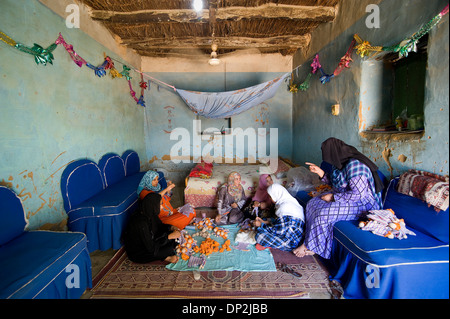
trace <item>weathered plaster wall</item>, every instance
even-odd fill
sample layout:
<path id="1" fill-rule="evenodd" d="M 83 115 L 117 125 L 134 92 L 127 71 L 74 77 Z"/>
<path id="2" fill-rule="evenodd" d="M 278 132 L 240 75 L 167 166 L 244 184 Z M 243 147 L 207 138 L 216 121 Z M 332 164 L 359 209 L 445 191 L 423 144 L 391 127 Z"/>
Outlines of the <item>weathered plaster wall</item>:
<path id="1" fill-rule="evenodd" d="M 136 105 L 135 101 L 131 98 L 127 82 L 123 79 L 113 79 L 107 76 L 100 79 L 94 75 L 94 71 L 85 66 L 80 68 L 74 64 L 63 47 L 59 45 L 53 53 L 55 58 L 52 65 L 36 65 L 32 56 L 21 52 L 0 42 L 0 148 L 0 183 L 10 186 L 22 199 L 26 214 L 29 219 L 29 228 L 64 226 L 66 217 L 60 192 L 60 176 L 66 165 L 72 161 L 81 158 L 88 158 L 97 162 L 104 153 L 111 152 L 121 154 L 128 149 L 134 149 L 139 153 L 143 166 L 147 163 L 144 138 L 143 108 Z M 2 0 L 0 4 L 0 29 L 17 41 L 31 46 L 35 43 L 47 46 L 56 40 L 60 31 L 68 43 L 73 44 L 77 53 L 91 63 L 101 64 L 103 60 L 103 52 L 116 59 L 120 58 L 79 29 L 67 29 L 63 18 L 53 12 L 36 0 Z M 139 78 L 132 79 L 134 88 L 138 88 Z M 122 65 L 116 65 L 121 71 Z"/>
<path id="2" fill-rule="evenodd" d="M 404 137 L 396 138 L 388 138 L 382 136 L 369 140 L 360 133 L 370 120 L 369 116 L 375 105 L 381 103 L 376 92 L 382 91 L 385 84 L 379 74 L 371 73 L 371 62 L 365 62 L 355 54 L 351 68 L 346 70 L 326 84 L 321 84 L 317 76 L 312 79 L 310 90 L 294 94 L 293 107 L 293 161 L 302 164 L 306 161 L 321 163 L 320 144 L 330 136 L 339 138 L 356 147 L 371 158 L 387 176 L 396 176 L 411 168 L 421 169 L 441 174 L 449 174 L 448 160 L 449 156 L 449 102 L 448 87 L 449 83 L 448 54 L 448 16 L 446 16 L 438 27 L 430 33 L 428 54 L 429 54 L 426 80 L 425 115 L 425 135 L 410 141 Z M 381 22 L 380 29 L 368 29 L 365 23 L 366 15 L 340 33 L 322 33 L 322 43 L 328 43 L 316 52 L 311 51 L 309 57 L 296 56 L 293 61 L 302 61 L 298 82 L 302 81 L 311 70 L 308 59 L 319 52 L 321 65 L 327 73 L 332 73 L 341 58 L 346 52 L 354 34 L 358 33 L 362 38 L 369 41 L 374 45 L 393 45 L 414 33 L 446 6 L 447 1 L 436 1 L 414 0 L 408 1 L 384 0 L 379 3 Z M 355 1 L 343 0 L 340 6 L 340 14 L 350 14 Z M 340 103 L 341 113 L 338 117 L 331 115 L 331 105 Z M 344 29 L 339 25 L 347 22 L 338 17 L 333 28 Z"/>

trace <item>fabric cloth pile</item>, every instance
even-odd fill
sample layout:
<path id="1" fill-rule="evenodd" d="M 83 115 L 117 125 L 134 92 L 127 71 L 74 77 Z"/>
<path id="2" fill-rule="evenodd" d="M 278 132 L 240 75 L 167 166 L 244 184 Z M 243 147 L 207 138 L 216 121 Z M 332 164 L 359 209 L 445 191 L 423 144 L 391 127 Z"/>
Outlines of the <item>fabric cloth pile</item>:
<path id="1" fill-rule="evenodd" d="M 392 209 L 388 209 L 384 210 L 371 210 L 367 216 L 368 221 L 361 221 L 358 226 L 363 230 L 370 231 L 376 235 L 392 239 L 396 238 L 402 240 L 400 239 L 405 239 L 410 235 L 416 236 L 415 233 L 407 229 L 405 223 L 403 219 L 398 219 Z"/>
<path id="2" fill-rule="evenodd" d="M 211 163 L 207 163 L 203 161 L 202 162 L 196 165 L 191 171 L 189 175 L 189 177 L 197 177 L 206 179 L 211 177 L 212 176 L 213 168 L 213 164 Z"/>
<path id="3" fill-rule="evenodd" d="M 397 191 L 403 194 L 408 195 L 423 200 L 429 205 L 433 206 L 437 212 L 447 210 L 449 206 L 449 176 L 444 177 L 439 175 L 423 171 L 415 170 L 412 169 L 400 176 Z"/>

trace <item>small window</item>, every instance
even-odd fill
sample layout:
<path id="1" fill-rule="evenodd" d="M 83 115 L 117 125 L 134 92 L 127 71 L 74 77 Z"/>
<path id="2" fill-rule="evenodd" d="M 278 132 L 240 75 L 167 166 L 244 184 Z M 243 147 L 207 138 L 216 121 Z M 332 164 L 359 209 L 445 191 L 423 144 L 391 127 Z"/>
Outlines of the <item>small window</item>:
<path id="1" fill-rule="evenodd" d="M 200 120 L 201 122 L 201 130 L 199 133 L 202 135 L 207 135 L 226 134 L 228 133 L 231 127 L 231 118 L 221 119 L 211 119 L 199 116 L 196 116 L 196 120 Z"/>
<path id="2" fill-rule="evenodd" d="M 360 117 L 363 121 L 360 125 L 361 131 L 370 132 L 398 132 L 397 124 L 399 119 L 402 119 L 403 128 L 399 131 L 406 132 L 415 132 L 424 130 L 424 110 L 427 58 L 427 54 L 428 34 L 420 39 L 417 45 L 417 52 L 410 52 L 407 57 L 399 58 L 399 53 L 389 53 L 363 62 L 362 69 L 361 97 L 362 113 Z"/>
<path id="3" fill-rule="evenodd" d="M 425 85 L 427 62 L 427 51 L 428 35 L 420 40 L 417 46 L 417 52 L 412 52 L 405 58 L 393 62 L 394 81 L 393 86 L 393 120 L 405 114 L 410 121 L 407 127 L 410 130 L 418 130 L 423 129 L 424 115 Z"/>

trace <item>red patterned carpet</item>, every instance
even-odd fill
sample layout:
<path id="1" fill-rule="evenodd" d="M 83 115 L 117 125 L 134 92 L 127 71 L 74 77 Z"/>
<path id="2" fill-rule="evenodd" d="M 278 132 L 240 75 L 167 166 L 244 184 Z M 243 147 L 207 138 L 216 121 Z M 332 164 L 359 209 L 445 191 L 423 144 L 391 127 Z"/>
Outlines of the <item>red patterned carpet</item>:
<path id="1" fill-rule="evenodd" d="M 289 253 L 276 250 L 271 250 L 277 265 L 277 272 L 254 272 L 222 271 L 200 272 L 201 276 L 199 280 L 195 280 L 191 271 L 174 271 L 166 269 L 164 262 L 154 262 L 146 264 L 139 264 L 131 262 L 121 248 L 111 260 L 93 281 L 92 298 L 205 298 L 212 299 L 265 298 L 332 298 L 327 271 L 317 262 L 316 258 L 309 256 L 300 259 Z M 288 273 L 281 271 L 281 264 L 286 264 L 293 270 L 301 274 L 301 279 Z"/>

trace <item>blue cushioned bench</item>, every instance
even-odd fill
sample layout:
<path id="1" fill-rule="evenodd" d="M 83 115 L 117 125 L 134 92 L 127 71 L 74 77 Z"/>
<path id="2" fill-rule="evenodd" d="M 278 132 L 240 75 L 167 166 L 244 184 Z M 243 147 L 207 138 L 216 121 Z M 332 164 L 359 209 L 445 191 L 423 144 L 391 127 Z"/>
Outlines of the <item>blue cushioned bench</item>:
<path id="1" fill-rule="evenodd" d="M 99 161 L 98 165 L 93 161 L 86 159 L 77 160 L 68 165 L 62 174 L 61 181 L 61 188 L 64 205 L 68 218 L 68 230 L 86 233 L 88 242 L 88 248 L 90 252 L 97 250 L 118 249 L 122 246 L 120 239 L 123 228 L 130 214 L 137 208 L 138 196 L 136 190 L 145 172 L 140 172 L 140 162 L 138 154 L 132 150 L 128 150 L 121 156 L 114 153 L 105 154 Z"/>
<path id="2" fill-rule="evenodd" d="M 27 222 L 20 198 L 12 190 L 0 185 L 0 299 L 44 299 L 79 298 L 87 288 L 91 288 L 92 284 L 91 269 L 91 263 L 87 246 L 86 234 L 81 233 L 40 231 L 26 231 Z"/>
<path id="3" fill-rule="evenodd" d="M 340 282 L 344 290 L 344 298 L 403 299 L 449 299 L 449 210 L 437 212 L 419 199 L 399 193 L 396 189 L 398 178 L 391 180 L 386 193 L 383 209 L 391 208 L 398 218 L 404 218 L 407 228 L 417 234 L 402 240 L 384 238 L 358 228 L 358 221 L 335 223 L 332 253 L 329 267 L 331 278 Z"/>

